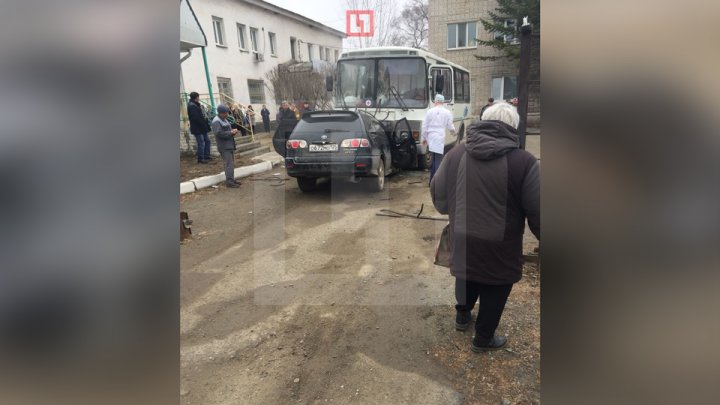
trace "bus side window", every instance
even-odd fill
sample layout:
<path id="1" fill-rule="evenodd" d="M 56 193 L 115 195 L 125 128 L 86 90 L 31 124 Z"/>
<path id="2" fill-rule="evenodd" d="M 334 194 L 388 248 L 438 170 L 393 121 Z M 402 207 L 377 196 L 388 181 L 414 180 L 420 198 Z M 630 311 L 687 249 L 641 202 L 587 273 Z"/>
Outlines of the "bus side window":
<path id="1" fill-rule="evenodd" d="M 436 69 L 438 68 L 432 70 L 432 91 L 433 93 L 431 99 L 434 99 L 435 94 L 437 93 L 435 87 L 436 79 L 439 75 L 441 77 L 444 83 L 443 89 L 441 94 L 445 97 L 445 101 L 449 103 L 452 99 L 453 89 L 453 83 L 451 73 L 449 69 Z"/>

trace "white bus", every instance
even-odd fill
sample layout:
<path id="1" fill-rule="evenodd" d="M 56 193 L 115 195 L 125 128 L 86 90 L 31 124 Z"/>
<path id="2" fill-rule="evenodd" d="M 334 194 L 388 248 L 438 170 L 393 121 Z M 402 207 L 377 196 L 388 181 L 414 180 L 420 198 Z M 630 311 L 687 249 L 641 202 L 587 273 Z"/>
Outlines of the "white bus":
<path id="1" fill-rule="evenodd" d="M 328 78 L 328 91 L 334 91 L 335 97 L 334 105 L 336 109 L 362 109 L 374 116 L 385 125 L 387 131 L 406 152 L 413 151 L 413 158 L 394 162 L 397 167 L 408 168 L 430 168 L 432 159 L 426 145 L 420 144 L 420 133 L 423 120 L 428 109 L 433 107 L 432 101 L 437 93 L 444 94 L 445 107 L 453 113 L 457 137 L 448 131 L 446 135 L 446 149 L 463 139 L 466 127 L 469 123 L 471 103 L 469 70 L 423 50 L 405 47 L 376 47 L 344 52 L 338 60 L 335 80 Z"/>

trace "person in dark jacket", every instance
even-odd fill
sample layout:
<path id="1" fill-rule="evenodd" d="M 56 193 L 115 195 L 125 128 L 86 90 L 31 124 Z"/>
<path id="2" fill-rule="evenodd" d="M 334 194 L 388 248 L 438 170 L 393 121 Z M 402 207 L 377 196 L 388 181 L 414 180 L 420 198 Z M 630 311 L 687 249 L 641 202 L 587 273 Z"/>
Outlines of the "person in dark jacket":
<path id="1" fill-rule="evenodd" d="M 487 104 L 483 106 L 481 110 L 478 118 L 482 120 L 482 116 L 483 114 L 487 109 L 488 108 L 493 105 L 495 100 L 491 97 L 490 99 L 489 97 Z"/>
<path id="2" fill-rule="evenodd" d="M 270 129 L 270 112 L 267 108 L 263 103 L 261 111 L 261 115 L 264 127 L 264 131 L 269 133 Z"/>
<path id="3" fill-rule="evenodd" d="M 226 186 L 232 188 L 236 188 L 240 186 L 240 182 L 237 182 L 234 178 L 234 153 L 236 146 L 234 138 L 237 134 L 239 130 L 233 129 L 227 118 L 231 110 L 224 105 L 218 105 L 217 110 L 217 115 L 213 120 L 211 126 L 213 132 L 216 138 L 216 142 L 217 148 L 224 162 L 224 169 L 226 180 Z"/>
<path id="4" fill-rule="evenodd" d="M 208 134 L 211 129 L 206 118 L 204 109 L 203 108 L 199 101 L 199 94 L 196 92 L 191 92 L 189 96 L 190 100 L 188 103 L 187 110 L 190 126 L 190 133 L 194 135 L 196 139 L 197 149 L 197 163 L 204 164 L 211 160 L 210 152 L 211 144 Z"/>
<path id="5" fill-rule="evenodd" d="M 281 106 L 277 114 L 276 118 L 278 126 L 274 135 L 273 136 L 273 145 L 280 155 L 285 149 L 286 142 L 292 132 L 298 121 L 295 112 L 291 110 L 287 102 L 282 100 Z"/>
<path id="6" fill-rule="evenodd" d="M 471 311 L 479 297 L 480 302 L 471 349 L 476 352 L 502 348 L 508 339 L 494 335 L 513 284 L 519 281 L 522 275 L 523 236 L 526 219 L 533 234 L 540 240 L 540 202 L 539 163 L 531 154 L 519 148 L 519 138 L 516 132 L 519 120 L 516 108 L 502 101 L 484 111 L 484 121 L 476 120 L 468 127 L 466 144 L 455 147 L 448 153 L 431 183 L 431 193 L 434 205 L 439 212 L 449 215 L 449 240 L 452 252 L 450 268 L 451 274 L 456 278 L 455 293 L 457 301 L 456 329 L 466 331 L 472 319 Z"/>

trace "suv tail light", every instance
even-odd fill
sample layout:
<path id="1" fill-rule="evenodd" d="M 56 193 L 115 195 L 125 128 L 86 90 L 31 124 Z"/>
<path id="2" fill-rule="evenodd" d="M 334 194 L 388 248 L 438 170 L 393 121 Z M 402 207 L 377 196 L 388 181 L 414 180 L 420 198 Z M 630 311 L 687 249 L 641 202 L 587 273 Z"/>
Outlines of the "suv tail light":
<path id="1" fill-rule="evenodd" d="M 302 149 L 307 147 L 307 142 L 304 140 L 288 140 L 286 143 L 286 148 L 289 149 Z"/>
<path id="2" fill-rule="evenodd" d="M 352 138 L 350 139 L 345 139 L 342 141 L 340 146 L 344 148 L 348 148 L 369 147 L 369 143 L 368 139 L 362 138 Z"/>

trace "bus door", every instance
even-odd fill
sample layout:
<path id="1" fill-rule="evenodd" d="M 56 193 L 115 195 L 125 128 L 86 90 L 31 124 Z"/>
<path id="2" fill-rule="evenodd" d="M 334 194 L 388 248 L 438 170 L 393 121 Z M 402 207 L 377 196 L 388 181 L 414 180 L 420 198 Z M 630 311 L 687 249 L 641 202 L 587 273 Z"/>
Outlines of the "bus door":
<path id="1" fill-rule="evenodd" d="M 443 95 L 445 100 L 445 107 L 452 112 L 454 116 L 453 81 L 453 71 L 450 66 L 442 65 L 430 65 L 431 82 L 430 89 L 431 89 L 430 100 L 434 102 L 435 95 L 439 93 Z"/>

